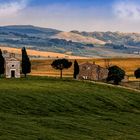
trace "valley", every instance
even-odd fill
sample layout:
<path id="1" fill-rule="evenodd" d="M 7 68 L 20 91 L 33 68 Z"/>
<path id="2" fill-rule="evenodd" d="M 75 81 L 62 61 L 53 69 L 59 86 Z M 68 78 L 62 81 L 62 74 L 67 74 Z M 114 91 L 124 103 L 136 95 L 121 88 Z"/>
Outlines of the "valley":
<path id="1" fill-rule="evenodd" d="M 70 54 L 74 56 L 88 57 L 91 58 L 96 57 L 100 58 L 115 57 L 139 57 L 140 51 L 140 34 L 138 33 L 131 33 L 109 32 L 85 32 L 73 31 L 67 32 L 49 28 L 43 28 L 30 25 L 14 25 L 12 26 L 6 26 L 0 27 L 0 45 L 8 46 L 16 48 L 21 48 L 25 46 L 27 48 L 40 51 L 55 52 L 55 53 Z"/>

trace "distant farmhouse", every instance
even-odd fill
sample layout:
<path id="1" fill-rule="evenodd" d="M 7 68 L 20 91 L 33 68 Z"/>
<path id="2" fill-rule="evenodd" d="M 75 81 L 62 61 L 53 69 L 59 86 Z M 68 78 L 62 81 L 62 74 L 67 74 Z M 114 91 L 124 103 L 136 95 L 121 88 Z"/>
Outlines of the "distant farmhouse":
<path id="1" fill-rule="evenodd" d="M 11 53 L 13 54 L 10 54 L 10 57 L 6 57 L 5 60 L 5 72 L 6 78 L 20 78 L 21 77 L 20 74 L 20 60 L 19 60 L 15 58 L 15 54 Z"/>
<path id="2" fill-rule="evenodd" d="M 96 63 L 91 64 L 93 63 L 85 62 L 87 63 L 84 63 L 80 65 L 79 64 L 79 69 L 80 71 L 78 77 L 78 79 L 83 80 L 81 79 L 86 80 L 90 80 L 101 81 L 106 79 L 108 75 L 108 69 L 107 69 L 95 64 Z"/>

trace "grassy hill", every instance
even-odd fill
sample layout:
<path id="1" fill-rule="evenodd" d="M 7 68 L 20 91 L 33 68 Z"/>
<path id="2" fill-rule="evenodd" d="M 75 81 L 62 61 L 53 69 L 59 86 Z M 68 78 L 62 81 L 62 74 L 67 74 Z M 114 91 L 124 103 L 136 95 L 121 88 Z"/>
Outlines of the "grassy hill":
<path id="1" fill-rule="evenodd" d="M 90 83 L 77 81 L 67 80 L 69 79 L 61 80 L 52 78 L 38 77 L 30 77 L 26 79 L 0 79 L 0 140 L 94 140 L 140 140 L 140 134 L 139 132 L 140 128 L 140 94 L 136 92 L 118 88 Z"/>

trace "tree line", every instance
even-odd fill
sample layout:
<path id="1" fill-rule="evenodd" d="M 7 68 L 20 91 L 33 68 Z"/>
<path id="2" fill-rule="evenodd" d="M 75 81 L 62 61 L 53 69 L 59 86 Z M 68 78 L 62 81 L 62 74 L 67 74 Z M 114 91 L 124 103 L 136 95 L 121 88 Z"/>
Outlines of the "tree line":
<path id="1" fill-rule="evenodd" d="M 108 77 L 106 79 L 107 83 L 108 82 L 112 81 L 115 85 L 117 85 L 125 78 L 125 74 L 126 75 L 124 70 L 119 67 L 115 65 L 116 66 L 110 66 L 107 68 L 109 72 L 108 73 Z M 60 70 L 60 78 L 62 78 L 62 75 L 63 69 L 67 69 L 71 67 L 72 63 L 73 62 L 70 62 L 66 59 L 56 59 L 58 60 L 54 60 L 51 65 L 54 68 L 58 70 Z M 77 79 L 77 77 L 80 71 L 79 69 L 79 65 L 76 59 L 74 62 L 74 69 L 73 78 L 76 79 Z M 139 68 L 134 71 L 134 75 L 137 79 L 140 78 L 140 68 Z"/>
<path id="2" fill-rule="evenodd" d="M 114 84 L 117 85 L 124 79 L 125 75 L 125 71 L 119 67 L 115 65 L 116 66 L 108 66 L 108 68 L 107 68 L 109 72 L 108 71 L 108 76 L 106 80 L 108 82 L 113 81 Z M 54 69 L 59 70 L 60 70 L 60 78 L 64 77 L 63 76 L 63 71 L 64 69 L 68 69 L 72 66 L 72 62 L 68 61 L 70 60 L 64 59 L 56 59 L 58 60 L 54 60 L 51 65 Z M 26 78 L 27 74 L 31 72 L 31 63 L 26 51 L 26 49 L 24 46 L 21 51 L 22 53 L 22 63 L 21 61 L 22 75 L 23 73 Z M 0 50 L 0 76 L 5 73 L 5 60 L 2 54 L 1 48 Z M 77 77 L 80 71 L 78 62 L 77 61 L 76 59 L 74 62 L 74 69 L 73 78 L 76 79 L 77 79 Z M 134 71 L 134 75 L 137 79 L 140 78 L 140 68 L 139 68 Z"/>

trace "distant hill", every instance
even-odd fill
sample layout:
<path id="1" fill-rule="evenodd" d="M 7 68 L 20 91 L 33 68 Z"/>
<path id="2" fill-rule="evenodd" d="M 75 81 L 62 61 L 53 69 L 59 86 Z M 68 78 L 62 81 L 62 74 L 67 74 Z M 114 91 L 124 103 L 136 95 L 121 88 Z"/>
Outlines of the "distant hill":
<path id="1" fill-rule="evenodd" d="M 10 34 L 14 33 L 18 35 L 18 33 L 22 35 L 26 35 L 25 34 L 29 36 L 36 36 L 40 35 L 42 37 L 44 36 L 45 37 L 47 36 L 48 37 L 56 34 L 60 32 L 61 32 L 61 31 L 53 29 L 45 28 L 38 27 L 30 25 L 14 25 L 12 26 L 8 26 L 0 27 L 0 32 L 4 31 L 2 32 L 5 33 L 12 33 Z"/>
<path id="2" fill-rule="evenodd" d="M 82 32 L 76 31 L 72 31 L 70 32 L 74 33 L 87 37 L 91 37 L 104 41 L 108 43 L 121 44 L 133 46 L 137 46 L 140 47 L 140 33 L 129 33 L 113 32 Z"/>
<path id="3" fill-rule="evenodd" d="M 70 41 L 70 40 L 74 42 L 88 43 L 87 44 L 89 43 L 92 44 L 98 44 L 102 45 L 106 44 L 106 42 L 95 38 L 93 37 L 84 36 L 82 35 L 70 32 L 61 32 L 59 33 L 54 36 L 53 37 L 53 38 L 64 39 L 68 41 Z"/>
<path id="4" fill-rule="evenodd" d="M 38 27 L 30 25 L 14 25 L 12 26 L 1 26 L 0 29 L 0 45 L 5 45 L 11 47 L 21 48 L 21 47 L 25 46 L 32 49 L 43 51 L 55 52 L 60 53 L 67 54 L 65 53 L 70 52 L 72 56 L 73 55 L 91 57 L 125 57 L 129 55 L 133 57 L 139 57 L 140 51 L 140 34 L 136 33 L 131 33 L 109 32 L 81 32 L 77 31 L 65 32 L 58 30 L 55 29 Z"/>

